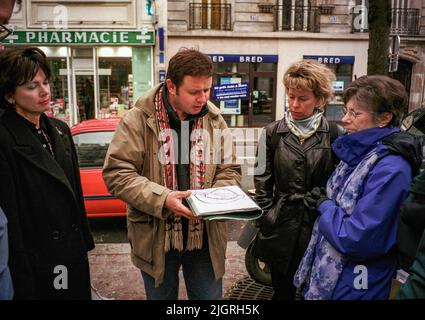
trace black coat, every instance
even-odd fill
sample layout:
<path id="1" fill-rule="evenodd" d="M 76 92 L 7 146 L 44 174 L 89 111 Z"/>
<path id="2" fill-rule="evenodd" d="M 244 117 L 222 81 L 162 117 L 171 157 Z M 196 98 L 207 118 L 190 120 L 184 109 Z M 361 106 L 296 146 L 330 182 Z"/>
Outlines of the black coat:
<path id="1" fill-rule="evenodd" d="M 326 119 L 322 118 L 321 124 L 313 135 L 300 144 L 299 139 L 289 129 L 283 119 L 266 126 L 266 165 L 264 173 L 254 177 L 256 191 L 255 200 L 266 213 L 276 203 L 278 199 L 282 199 L 281 206 L 275 223 L 279 240 L 278 252 L 270 254 L 274 260 L 268 262 L 279 266 L 280 272 L 285 273 L 294 273 L 307 247 L 310 238 L 313 225 L 317 216 L 316 211 L 308 209 L 304 204 L 303 199 L 306 192 L 310 191 L 315 187 L 325 187 L 328 179 L 334 169 L 334 160 L 332 155 L 330 138 L 329 125 Z M 272 135 L 276 125 L 278 126 L 276 132 L 280 137 L 275 148 L 274 158 L 271 153 L 272 147 Z"/>
<path id="2" fill-rule="evenodd" d="M 425 229 L 425 171 L 424 171 L 414 179 L 412 185 L 408 198 L 406 199 L 401 208 L 400 215 L 401 219 L 399 224 L 397 244 L 398 244 L 399 267 L 407 272 L 412 265 L 418 248 L 418 246 Z"/>
<path id="3" fill-rule="evenodd" d="M 9 244 L 9 262 L 15 294 L 13 299 L 90 299 L 90 281 L 87 252 L 95 246 L 88 226 L 82 193 L 76 152 L 68 126 L 64 122 L 43 116 L 53 147 L 55 159 L 45 150 L 30 129 L 13 110 L 7 110 L 0 115 L 0 205 L 8 218 Z"/>

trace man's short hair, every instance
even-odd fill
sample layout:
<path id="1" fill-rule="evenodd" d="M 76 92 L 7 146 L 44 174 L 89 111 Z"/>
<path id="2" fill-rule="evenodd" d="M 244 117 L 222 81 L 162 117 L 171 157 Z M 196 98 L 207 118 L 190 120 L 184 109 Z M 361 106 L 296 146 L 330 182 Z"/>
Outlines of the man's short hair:
<path id="1" fill-rule="evenodd" d="M 167 72 L 167 79 L 171 80 L 174 85 L 175 83 L 177 90 L 183 81 L 184 76 L 195 76 L 193 77 L 204 76 L 211 77 L 213 74 L 213 64 L 210 58 L 205 54 L 195 49 L 182 48 L 170 59 Z"/>

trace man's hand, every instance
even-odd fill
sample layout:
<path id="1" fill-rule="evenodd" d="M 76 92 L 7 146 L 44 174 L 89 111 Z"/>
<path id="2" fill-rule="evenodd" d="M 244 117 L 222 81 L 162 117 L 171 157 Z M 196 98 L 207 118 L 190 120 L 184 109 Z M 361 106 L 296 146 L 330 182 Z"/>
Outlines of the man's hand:
<path id="1" fill-rule="evenodd" d="M 189 191 L 171 191 L 173 192 L 169 193 L 165 201 L 165 207 L 178 216 L 182 216 L 189 219 L 198 219 L 198 217 L 193 216 L 191 210 L 184 205 L 182 203 L 182 199 L 187 197 L 192 193 Z"/>

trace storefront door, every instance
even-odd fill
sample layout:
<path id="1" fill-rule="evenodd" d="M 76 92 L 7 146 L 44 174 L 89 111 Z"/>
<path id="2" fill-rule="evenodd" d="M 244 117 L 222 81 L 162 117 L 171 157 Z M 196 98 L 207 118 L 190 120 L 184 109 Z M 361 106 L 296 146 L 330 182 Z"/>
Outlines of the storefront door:
<path id="1" fill-rule="evenodd" d="M 97 63 L 96 62 L 96 52 L 95 48 L 73 48 L 72 51 L 72 76 L 73 86 L 75 89 L 74 94 L 74 102 L 77 122 L 92 119 L 97 117 L 96 103 L 97 99 L 96 89 L 96 81 L 95 72 Z"/>
<path id="2" fill-rule="evenodd" d="M 79 118 L 80 122 L 84 120 L 87 120 L 95 118 L 94 91 L 94 85 L 93 87 L 94 79 L 94 74 L 87 75 L 83 75 L 76 73 L 76 90 L 78 110 Z"/>

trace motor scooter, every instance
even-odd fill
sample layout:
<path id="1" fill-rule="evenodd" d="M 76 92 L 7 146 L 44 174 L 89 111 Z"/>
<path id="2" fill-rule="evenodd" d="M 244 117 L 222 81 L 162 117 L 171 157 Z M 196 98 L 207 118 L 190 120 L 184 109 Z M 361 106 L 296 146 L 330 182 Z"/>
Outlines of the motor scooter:
<path id="1" fill-rule="evenodd" d="M 255 222 L 251 221 L 248 221 L 242 230 L 242 231 L 237 242 L 240 247 L 246 250 L 245 253 L 245 266 L 248 273 L 252 279 L 259 283 L 269 286 L 271 286 L 271 276 L 269 267 L 266 263 L 255 257 L 251 253 L 252 249 L 253 241 L 255 237 L 259 230 L 255 225 Z"/>
<path id="2" fill-rule="evenodd" d="M 270 269 L 268 265 L 264 262 L 257 258 L 252 255 L 252 250 L 253 242 L 259 230 L 256 225 L 256 221 L 249 220 L 245 225 L 238 239 L 237 243 L 241 248 L 245 249 L 245 266 L 248 273 L 253 280 L 264 285 L 271 286 L 271 278 Z M 248 190 L 248 192 L 251 196 L 255 195 L 255 190 Z"/>

